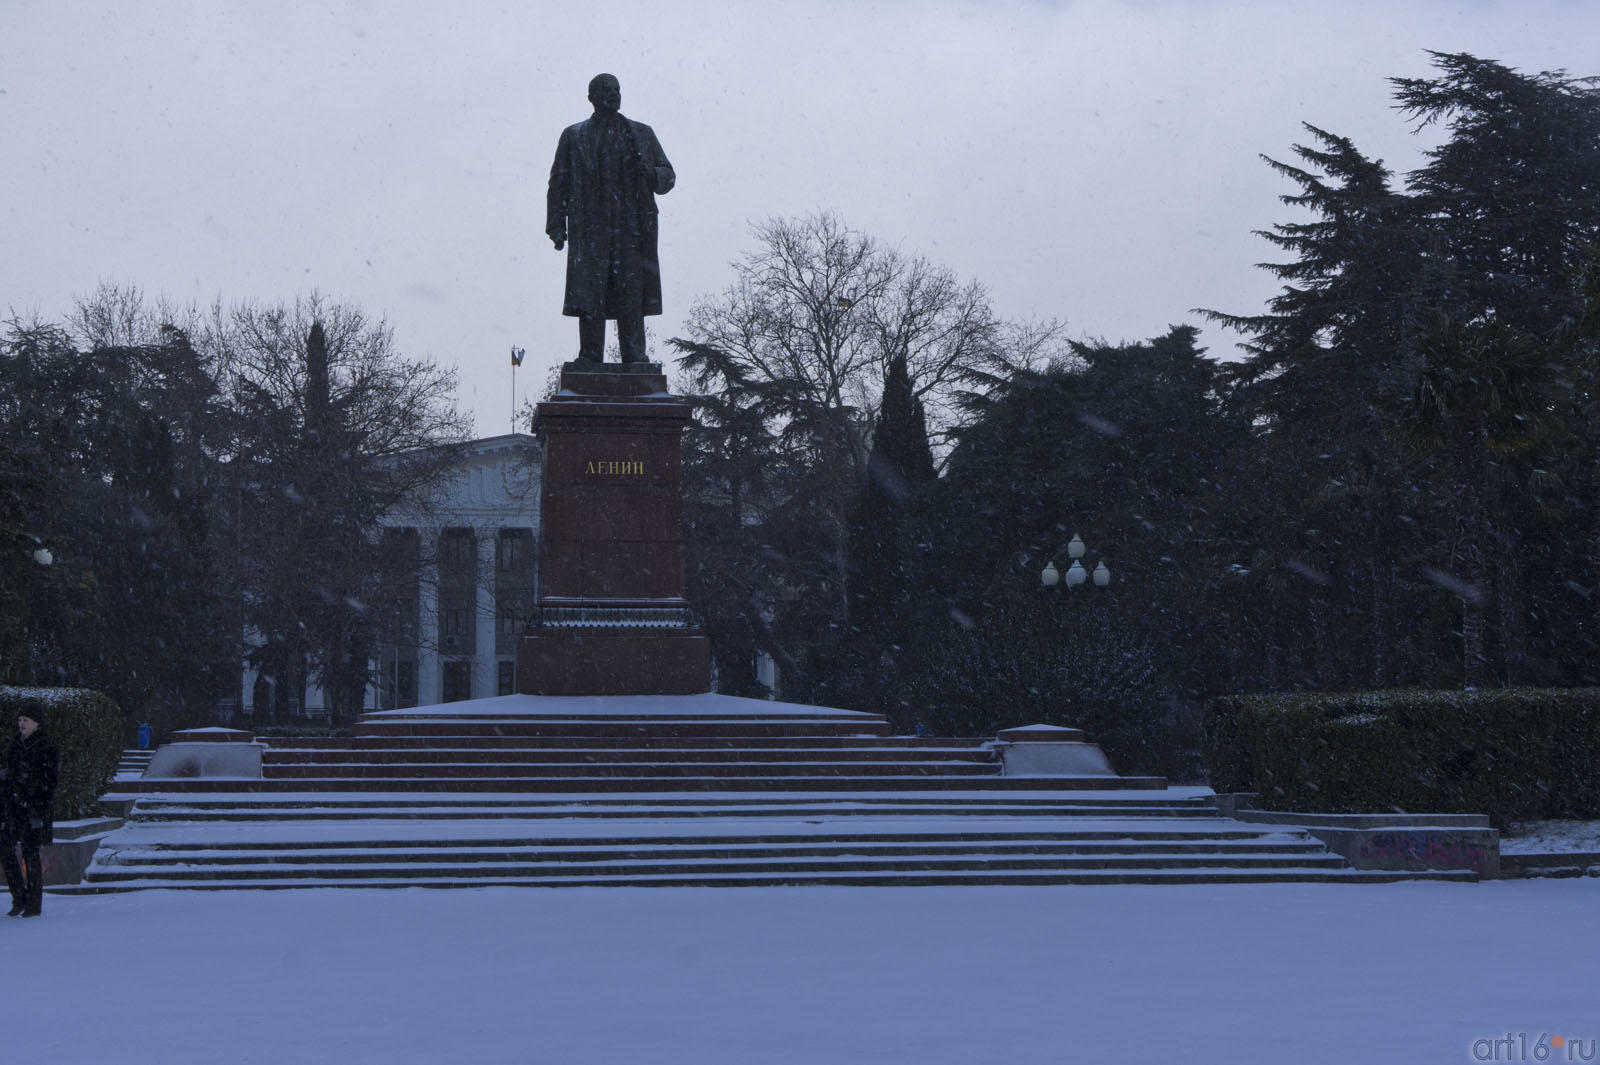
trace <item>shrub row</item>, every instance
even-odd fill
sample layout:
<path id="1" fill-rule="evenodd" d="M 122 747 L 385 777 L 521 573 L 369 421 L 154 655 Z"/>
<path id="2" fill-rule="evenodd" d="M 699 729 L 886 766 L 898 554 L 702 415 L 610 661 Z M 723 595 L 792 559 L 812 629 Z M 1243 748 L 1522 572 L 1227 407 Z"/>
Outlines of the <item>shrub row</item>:
<path id="1" fill-rule="evenodd" d="M 58 821 L 90 817 L 98 811 L 98 801 L 115 774 L 121 753 L 123 724 L 121 711 L 115 702 L 99 692 L 83 689 L 24 688 L 0 686 L 0 731 L 8 744 L 16 735 L 15 722 L 18 706 L 27 699 L 37 699 L 46 706 L 45 728 L 59 750 L 60 768 L 53 814 Z"/>
<path id="2" fill-rule="evenodd" d="M 1206 757 L 1215 791 L 1259 791 L 1262 804 L 1281 809 L 1336 813 L 1406 812 L 1485 813 L 1501 828 L 1519 820 L 1600 817 L 1600 689 L 1513 689 L 1462 691 L 1402 690 L 1349 693 L 1295 693 L 1221 697 L 1208 703 L 1205 718 Z"/>

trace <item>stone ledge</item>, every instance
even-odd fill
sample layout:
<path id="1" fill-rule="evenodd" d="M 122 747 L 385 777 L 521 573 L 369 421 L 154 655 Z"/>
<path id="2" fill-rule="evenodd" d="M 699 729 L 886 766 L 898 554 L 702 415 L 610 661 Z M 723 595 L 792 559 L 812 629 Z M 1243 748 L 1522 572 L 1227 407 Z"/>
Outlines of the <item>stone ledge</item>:
<path id="1" fill-rule="evenodd" d="M 56 841 L 41 848 L 41 860 L 43 868 L 43 883 L 48 887 L 77 884 L 81 882 L 102 840 L 122 825 L 122 820 L 101 818 L 55 823 Z"/>
<path id="2" fill-rule="evenodd" d="M 227 778 L 260 779 L 262 775 L 262 753 L 265 746 L 257 743 L 199 741 L 166 743 L 155 751 L 141 779 L 182 779 Z"/>
<path id="3" fill-rule="evenodd" d="M 218 727 L 208 727 L 173 731 L 168 738 L 168 743 L 249 743 L 254 742 L 254 735 L 251 731 Z"/>
<path id="4" fill-rule="evenodd" d="M 53 835 L 56 843 L 80 840 L 92 836 L 105 834 L 123 826 L 124 819 L 120 817 L 97 817 L 68 821 L 55 821 L 53 825 Z"/>
<path id="5" fill-rule="evenodd" d="M 1085 736 L 1081 729 L 1040 724 L 1036 725 L 1007 728 L 997 732 L 996 737 L 999 741 L 1012 743 L 1021 742 L 1056 743 L 1084 741 Z"/>
<path id="6" fill-rule="evenodd" d="M 1490 828 L 1490 821 L 1487 815 L 1475 814 L 1332 814 L 1261 810 L 1245 808 L 1236 810 L 1233 815 L 1236 819 L 1254 823 L 1285 824 L 1350 829 L 1371 829 L 1405 827 L 1430 827 L 1454 829 Z"/>
<path id="7" fill-rule="evenodd" d="M 1506 853 L 1501 855 L 1499 875 L 1503 878 L 1600 876 L 1600 852 L 1541 852 L 1537 853 Z"/>
<path id="8" fill-rule="evenodd" d="M 659 375 L 663 374 L 663 364 L 658 362 L 638 362 L 632 363 L 584 360 L 574 360 L 563 363 L 561 368 L 564 372 L 590 374 L 650 374 Z"/>
<path id="9" fill-rule="evenodd" d="M 1271 824 L 1303 829 L 1358 869 L 1413 871 L 1466 869 L 1485 879 L 1501 877 L 1499 833 L 1489 826 L 1488 816 L 1468 814 L 1325 814 L 1242 809 L 1232 811 L 1232 818 L 1246 823 Z"/>

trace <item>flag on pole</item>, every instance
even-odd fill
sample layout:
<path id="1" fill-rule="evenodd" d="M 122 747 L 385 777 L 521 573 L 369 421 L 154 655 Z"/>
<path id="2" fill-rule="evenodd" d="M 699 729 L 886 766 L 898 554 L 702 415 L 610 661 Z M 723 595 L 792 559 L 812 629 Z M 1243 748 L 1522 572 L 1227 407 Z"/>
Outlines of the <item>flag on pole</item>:
<path id="1" fill-rule="evenodd" d="M 522 365 L 525 354 L 525 348 L 513 346 L 511 350 L 511 356 L 513 367 L 519 367 Z"/>

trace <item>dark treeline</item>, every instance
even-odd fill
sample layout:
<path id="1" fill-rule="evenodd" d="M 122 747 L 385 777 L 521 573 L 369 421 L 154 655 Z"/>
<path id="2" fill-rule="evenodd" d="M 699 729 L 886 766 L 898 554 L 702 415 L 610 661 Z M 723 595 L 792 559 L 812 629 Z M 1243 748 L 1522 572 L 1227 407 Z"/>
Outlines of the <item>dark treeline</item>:
<path id="1" fill-rule="evenodd" d="M 969 733 L 1033 721 L 1083 725 L 1105 742 L 1122 769 L 1186 773 L 1198 706 L 1211 694 L 1267 690 L 1600 684 L 1600 439 L 1596 390 L 1600 298 L 1600 96 L 1590 79 L 1523 73 L 1472 56 L 1436 54 L 1434 78 L 1393 80 L 1400 119 L 1448 131 L 1421 168 L 1398 179 L 1348 138 L 1312 126 L 1287 161 L 1267 160 L 1290 183 L 1295 219 L 1262 231 L 1283 259 L 1266 266 L 1284 285 L 1263 313 L 1197 312 L 1244 336 L 1245 359 L 1224 364 L 1203 351 L 1196 328 L 1179 325 L 1144 343 L 1061 343 L 1055 322 L 1020 327 L 994 320 L 982 288 L 883 248 L 828 217 L 764 225 L 728 292 L 697 306 L 679 347 L 692 389 L 706 397 L 688 454 L 691 585 L 712 630 L 723 688 L 757 693 L 752 655 L 761 650 L 778 664 L 782 696 L 888 712 L 901 727 Z M 1041 588 L 1046 562 L 1063 569 L 1074 532 L 1114 574 L 1110 587 Z"/>
<path id="2" fill-rule="evenodd" d="M 352 308 L 311 298 L 291 306 L 242 305 L 228 312 L 147 307 L 136 292 L 107 289 L 84 302 L 69 323 L 9 323 L 0 343 L 0 683 L 91 687 L 113 696 L 130 717 L 166 727 L 214 722 L 218 705 L 239 700 L 240 662 L 251 660 L 271 683 L 257 720 L 291 717 L 301 709 L 307 684 L 321 685 L 336 719 L 358 713 L 378 640 L 396 638 L 389 614 L 394 555 L 381 545 L 376 518 L 392 506 L 419 496 L 450 460 L 449 445 L 466 434 L 451 400 L 454 375 L 396 352 L 389 329 Z"/>

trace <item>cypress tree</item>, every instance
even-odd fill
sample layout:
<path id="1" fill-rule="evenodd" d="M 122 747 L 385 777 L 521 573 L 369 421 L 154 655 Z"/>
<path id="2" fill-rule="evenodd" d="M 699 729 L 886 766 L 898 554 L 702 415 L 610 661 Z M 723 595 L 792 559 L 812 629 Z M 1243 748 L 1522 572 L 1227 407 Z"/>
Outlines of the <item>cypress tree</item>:
<path id="1" fill-rule="evenodd" d="M 917 534 L 921 503 L 936 475 L 927 433 L 925 409 L 912 388 L 904 356 L 890 359 L 864 479 L 850 513 L 850 625 L 853 655 L 858 692 L 854 702 L 884 709 L 892 693 L 892 664 L 896 656 L 896 635 L 904 626 L 912 592 L 918 585 Z"/>

